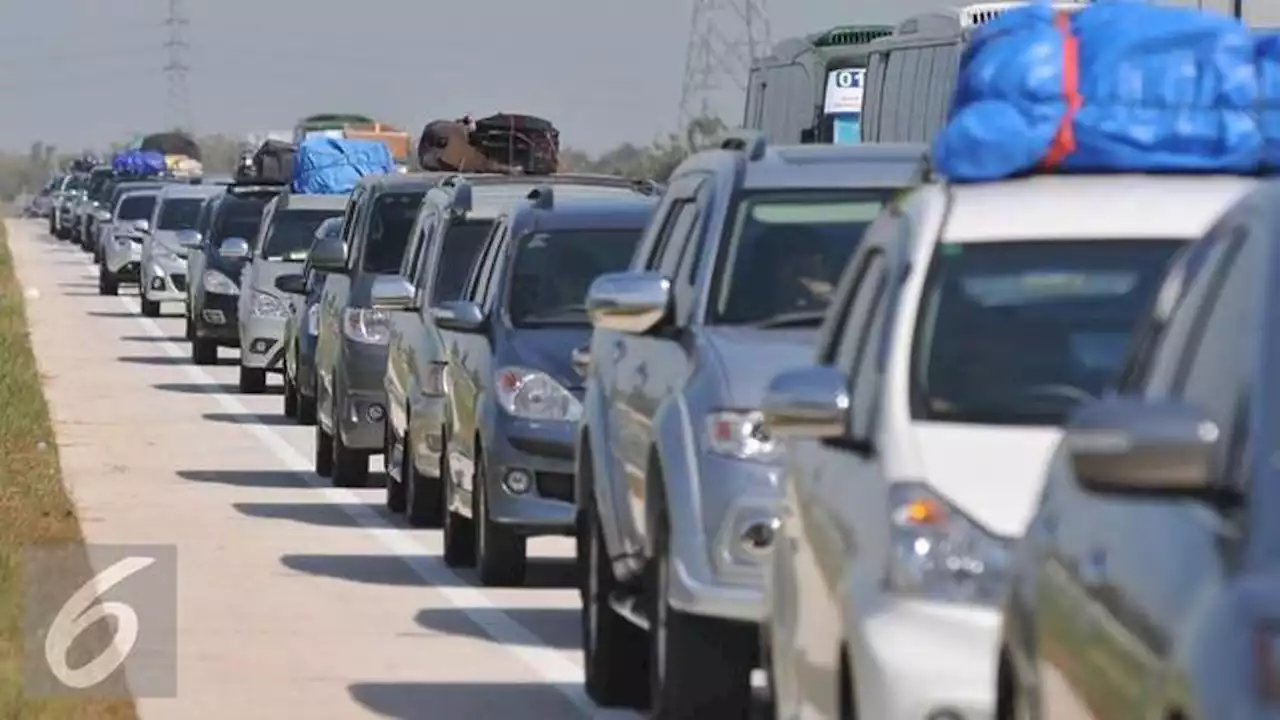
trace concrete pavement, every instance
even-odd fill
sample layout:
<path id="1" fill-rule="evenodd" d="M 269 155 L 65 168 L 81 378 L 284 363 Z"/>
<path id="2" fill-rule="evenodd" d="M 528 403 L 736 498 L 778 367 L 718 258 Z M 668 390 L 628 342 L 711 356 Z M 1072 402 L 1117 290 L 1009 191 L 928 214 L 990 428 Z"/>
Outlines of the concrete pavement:
<path id="1" fill-rule="evenodd" d="M 142 318 L 132 286 L 119 298 L 97 296 L 96 271 L 83 251 L 45 235 L 36 221 L 8 221 L 9 241 L 25 289 L 33 341 L 56 426 L 63 469 L 90 543 L 170 543 L 178 550 L 178 697 L 138 701 L 142 718 L 351 718 L 634 717 L 633 713 L 595 711 L 581 690 L 578 602 L 570 562 L 572 543 L 564 538 L 533 542 L 532 588 L 479 589 L 470 574 L 456 575 L 441 564 L 439 532 L 409 529 L 384 511 L 382 489 L 342 491 L 311 474 L 313 432 L 282 417 L 278 380 L 266 396 L 237 395 L 234 353 L 224 350 L 220 367 L 191 366 L 178 305 L 166 306 L 166 318 Z"/>

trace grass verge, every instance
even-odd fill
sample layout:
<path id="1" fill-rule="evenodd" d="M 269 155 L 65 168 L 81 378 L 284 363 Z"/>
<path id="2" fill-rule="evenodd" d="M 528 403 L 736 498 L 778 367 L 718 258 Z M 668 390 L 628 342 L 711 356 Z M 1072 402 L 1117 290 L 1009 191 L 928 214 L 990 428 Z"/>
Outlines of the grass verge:
<path id="1" fill-rule="evenodd" d="M 83 540 L 73 506 L 62 484 L 56 443 L 27 329 L 23 291 L 17 279 L 4 225 L 0 222 L 0 720 L 130 720 L 136 717 L 132 701 L 80 697 L 34 698 L 23 691 L 23 638 L 24 586 L 22 580 L 22 550 L 37 544 L 77 542 Z M 73 652 L 72 668 L 78 664 Z M 82 570 L 88 571 L 87 557 Z"/>

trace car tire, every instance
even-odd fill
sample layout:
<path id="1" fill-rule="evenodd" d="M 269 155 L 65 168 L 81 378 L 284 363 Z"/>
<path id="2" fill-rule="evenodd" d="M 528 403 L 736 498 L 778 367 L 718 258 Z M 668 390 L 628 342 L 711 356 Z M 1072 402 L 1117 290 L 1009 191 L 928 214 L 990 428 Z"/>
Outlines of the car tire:
<path id="1" fill-rule="evenodd" d="M 299 397 L 297 389 L 291 378 L 285 373 L 283 383 L 284 387 L 283 396 L 283 414 L 288 418 L 293 419 L 297 419 L 299 414 Z"/>
<path id="2" fill-rule="evenodd" d="M 193 364 L 200 366 L 207 366 L 216 365 L 218 361 L 218 346 L 215 340 L 205 338 L 195 337 L 191 342 L 191 356 Z"/>
<path id="3" fill-rule="evenodd" d="M 297 419 L 299 424 L 304 425 L 313 425 L 317 424 L 317 406 L 315 397 L 302 394 L 300 390 L 298 392 L 298 412 Z"/>
<path id="4" fill-rule="evenodd" d="M 242 365 L 239 368 L 239 374 L 238 381 L 239 391 L 244 394 L 261 394 L 265 392 L 267 383 L 266 374 L 265 370 L 257 368 L 249 368 Z"/>
<path id="5" fill-rule="evenodd" d="M 325 431 L 318 421 L 315 426 L 316 430 L 314 463 L 315 467 L 315 473 L 322 478 L 328 478 L 333 476 L 334 444 L 333 436 Z"/>
<path id="6" fill-rule="evenodd" d="M 474 568 L 476 564 L 476 535 L 472 519 L 451 510 L 453 486 L 449 461 L 447 438 L 442 436 L 442 442 L 440 466 L 440 500 L 442 511 L 443 559 L 446 566 L 453 568 Z"/>
<path id="7" fill-rule="evenodd" d="M 93 251 L 93 259 L 95 263 L 101 263 L 105 261 L 103 250 L 99 247 L 94 247 Z"/>
<path id="8" fill-rule="evenodd" d="M 494 587 L 508 587 L 524 584 L 527 567 L 527 539 L 512 528 L 495 522 L 490 518 L 488 497 L 489 491 L 486 464 L 483 459 L 483 448 L 478 442 L 476 446 L 475 475 L 473 493 L 476 554 L 477 571 L 482 585 Z"/>
<path id="9" fill-rule="evenodd" d="M 332 436 L 333 459 L 332 468 L 332 480 L 335 487 L 352 488 L 361 488 L 368 487 L 370 479 L 369 464 L 369 455 L 364 452 L 348 448 L 342 440 L 340 430 L 335 427 L 335 431 Z"/>
<path id="10" fill-rule="evenodd" d="M 660 508 L 654 534 L 655 546 L 653 559 L 649 562 L 646 598 L 651 626 L 649 634 L 649 693 L 651 717 L 683 720 L 713 716 L 730 717 L 749 717 L 752 699 L 750 677 L 754 666 L 758 640 L 749 627 L 728 620 L 685 613 L 670 606 L 668 585 L 670 575 L 669 528 L 665 514 Z"/>
<path id="11" fill-rule="evenodd" d="M 103 265 L 99 265 L 98 290 L 100 296 L 116 296 L 119 292 L 119 282 L 116 276 Z"/>
<path id="12" fill-rule="evenodd" d="M 141 312 L 145 317 L 154 318 L 160 317 L 161 313 L 161 303 L 157 301 L 152 301 L 143 296 L 140 301 L 140 306 Z"/>
<path id="13" fill-rule="evenodd" d="M 615 611 L 609 600 L 618 589 L 612 566 L 604 549 L 603 532 L 597 510 L 592 500 L 579 527 L 580 541 L 585 550 L 584 571 L 580 577 L 582 599 L 582 640 L 584 657 L 585 693 L 598 705 L 608 708 L 645 709 L 648 704 L 648 684 L 649 640 L 645 631 Z"/>
<path id="14" fill-rule="evenodd" d="M 419 528 L 442 528 L 444 524 L 444 496 L 442 488 L 442 478 L 432 478 L 419 471 L 413 459 L 406 438 L 404 454 L 405 460 L 402 466 L 401 481 L 405 496 L 404 513 L 409 526 Z M 406 426 L 411 429 L 411 416 Z"/>

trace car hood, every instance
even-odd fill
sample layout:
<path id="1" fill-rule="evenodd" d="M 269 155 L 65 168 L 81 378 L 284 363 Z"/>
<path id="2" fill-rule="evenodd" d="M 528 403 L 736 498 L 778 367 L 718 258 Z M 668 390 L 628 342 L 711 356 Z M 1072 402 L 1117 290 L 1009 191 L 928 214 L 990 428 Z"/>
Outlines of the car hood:
<path id="1" fill-rule="evenodd" d="M 770 382 L 780 372 L 811 364 L 815 361 L 818 330 L 813 328 L 781 329 L 766 329 L 747 327 L 713 327 L 705 330 L 703 335 L 704 353 L 709 361 L 716 363 L 722 382 L 723 404 L 727 407 L 746 409 L 759 407 Z"/>
<path id="2" fill-rule="evenodd" d="M 928 421 L 912 421 L 909 437 L 912 446 L 909 452 L 917 460 L 902 479 L 921 479 L 972 519 L 992 532 L 1005 537 L 1015 538 L 1023 535 L 1037 507 L 1050 459 L 1062 437 L 1061 428 L 1049 426 L 1026 427 L 982 425 Z"/>
<path id="3" fill-rule="evenodd" d="M 286 298 L 290 296 L 276 288 L 275 281 L 278 277 L 291 274 L 299 274 L 304 264 L 299 262 L 282 261 L 255 259 L 253 266 L 253 277 L 255 289 L 279 297 Z"/>
<path id="4" fill-rule="evenodd" d="M 528 328 L 512 330 L 509 336 L 508 349 L 499 360 L 505 365 L 517 365 L 546 373 L 566 388 L 577 389 L 583 386 L 584 378 L 574 370 L 571 360 L 573 351 L 588 344 L 591 334 L 590 327 L 555 327 L 551 328 Z"/>
<path id="5" fill-rule="evenodd" d="M 179 238 L 180 231 L 170 230 L 157 230 L 152 233 L 151 240 L 154 245 L 185 259 L 188 253 L 188 249 L 183 247 L 180 243 Z"/>

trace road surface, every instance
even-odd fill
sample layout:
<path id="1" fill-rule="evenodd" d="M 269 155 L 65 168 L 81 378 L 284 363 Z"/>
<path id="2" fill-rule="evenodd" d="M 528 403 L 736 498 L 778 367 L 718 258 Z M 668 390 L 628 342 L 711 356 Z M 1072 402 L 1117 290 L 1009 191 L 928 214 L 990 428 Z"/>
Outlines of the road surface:
<path id="1" fill-rule="evenodd" d="M 234 352 L 224 350 L 219 367 L 191 366 L 178 305 L 165 305 L 165 318 L 142 318 L 134 288 L 126 287 L 121 297 L 98 297 L 95 270 L 85 253 L 42 232 L 41 221 L 8 221 L 9 242 L 27 298 L 33 343 L 56 426 L 63 470 L 90 543 L 157 543 L 174 545 L 178 557 L 177 636 L 178 688 L 175 698 L 140 698 L 142 719 L 367 718 L 634 718 L 634 713 L 597 711 L 582 693 L 578 603 L 570 561 L 572 541 L 556 538 L 531 543 L 533 588 L 479 589 L 471 573 L 455 574 L 441 564 L 439 531 L 413 530 L 384 512 L 382 489 L 351 491 L 333 488 L 312 473 L 313 430 L 283 418 L 278 379 L 265 396 L 239 396 Z"/>

